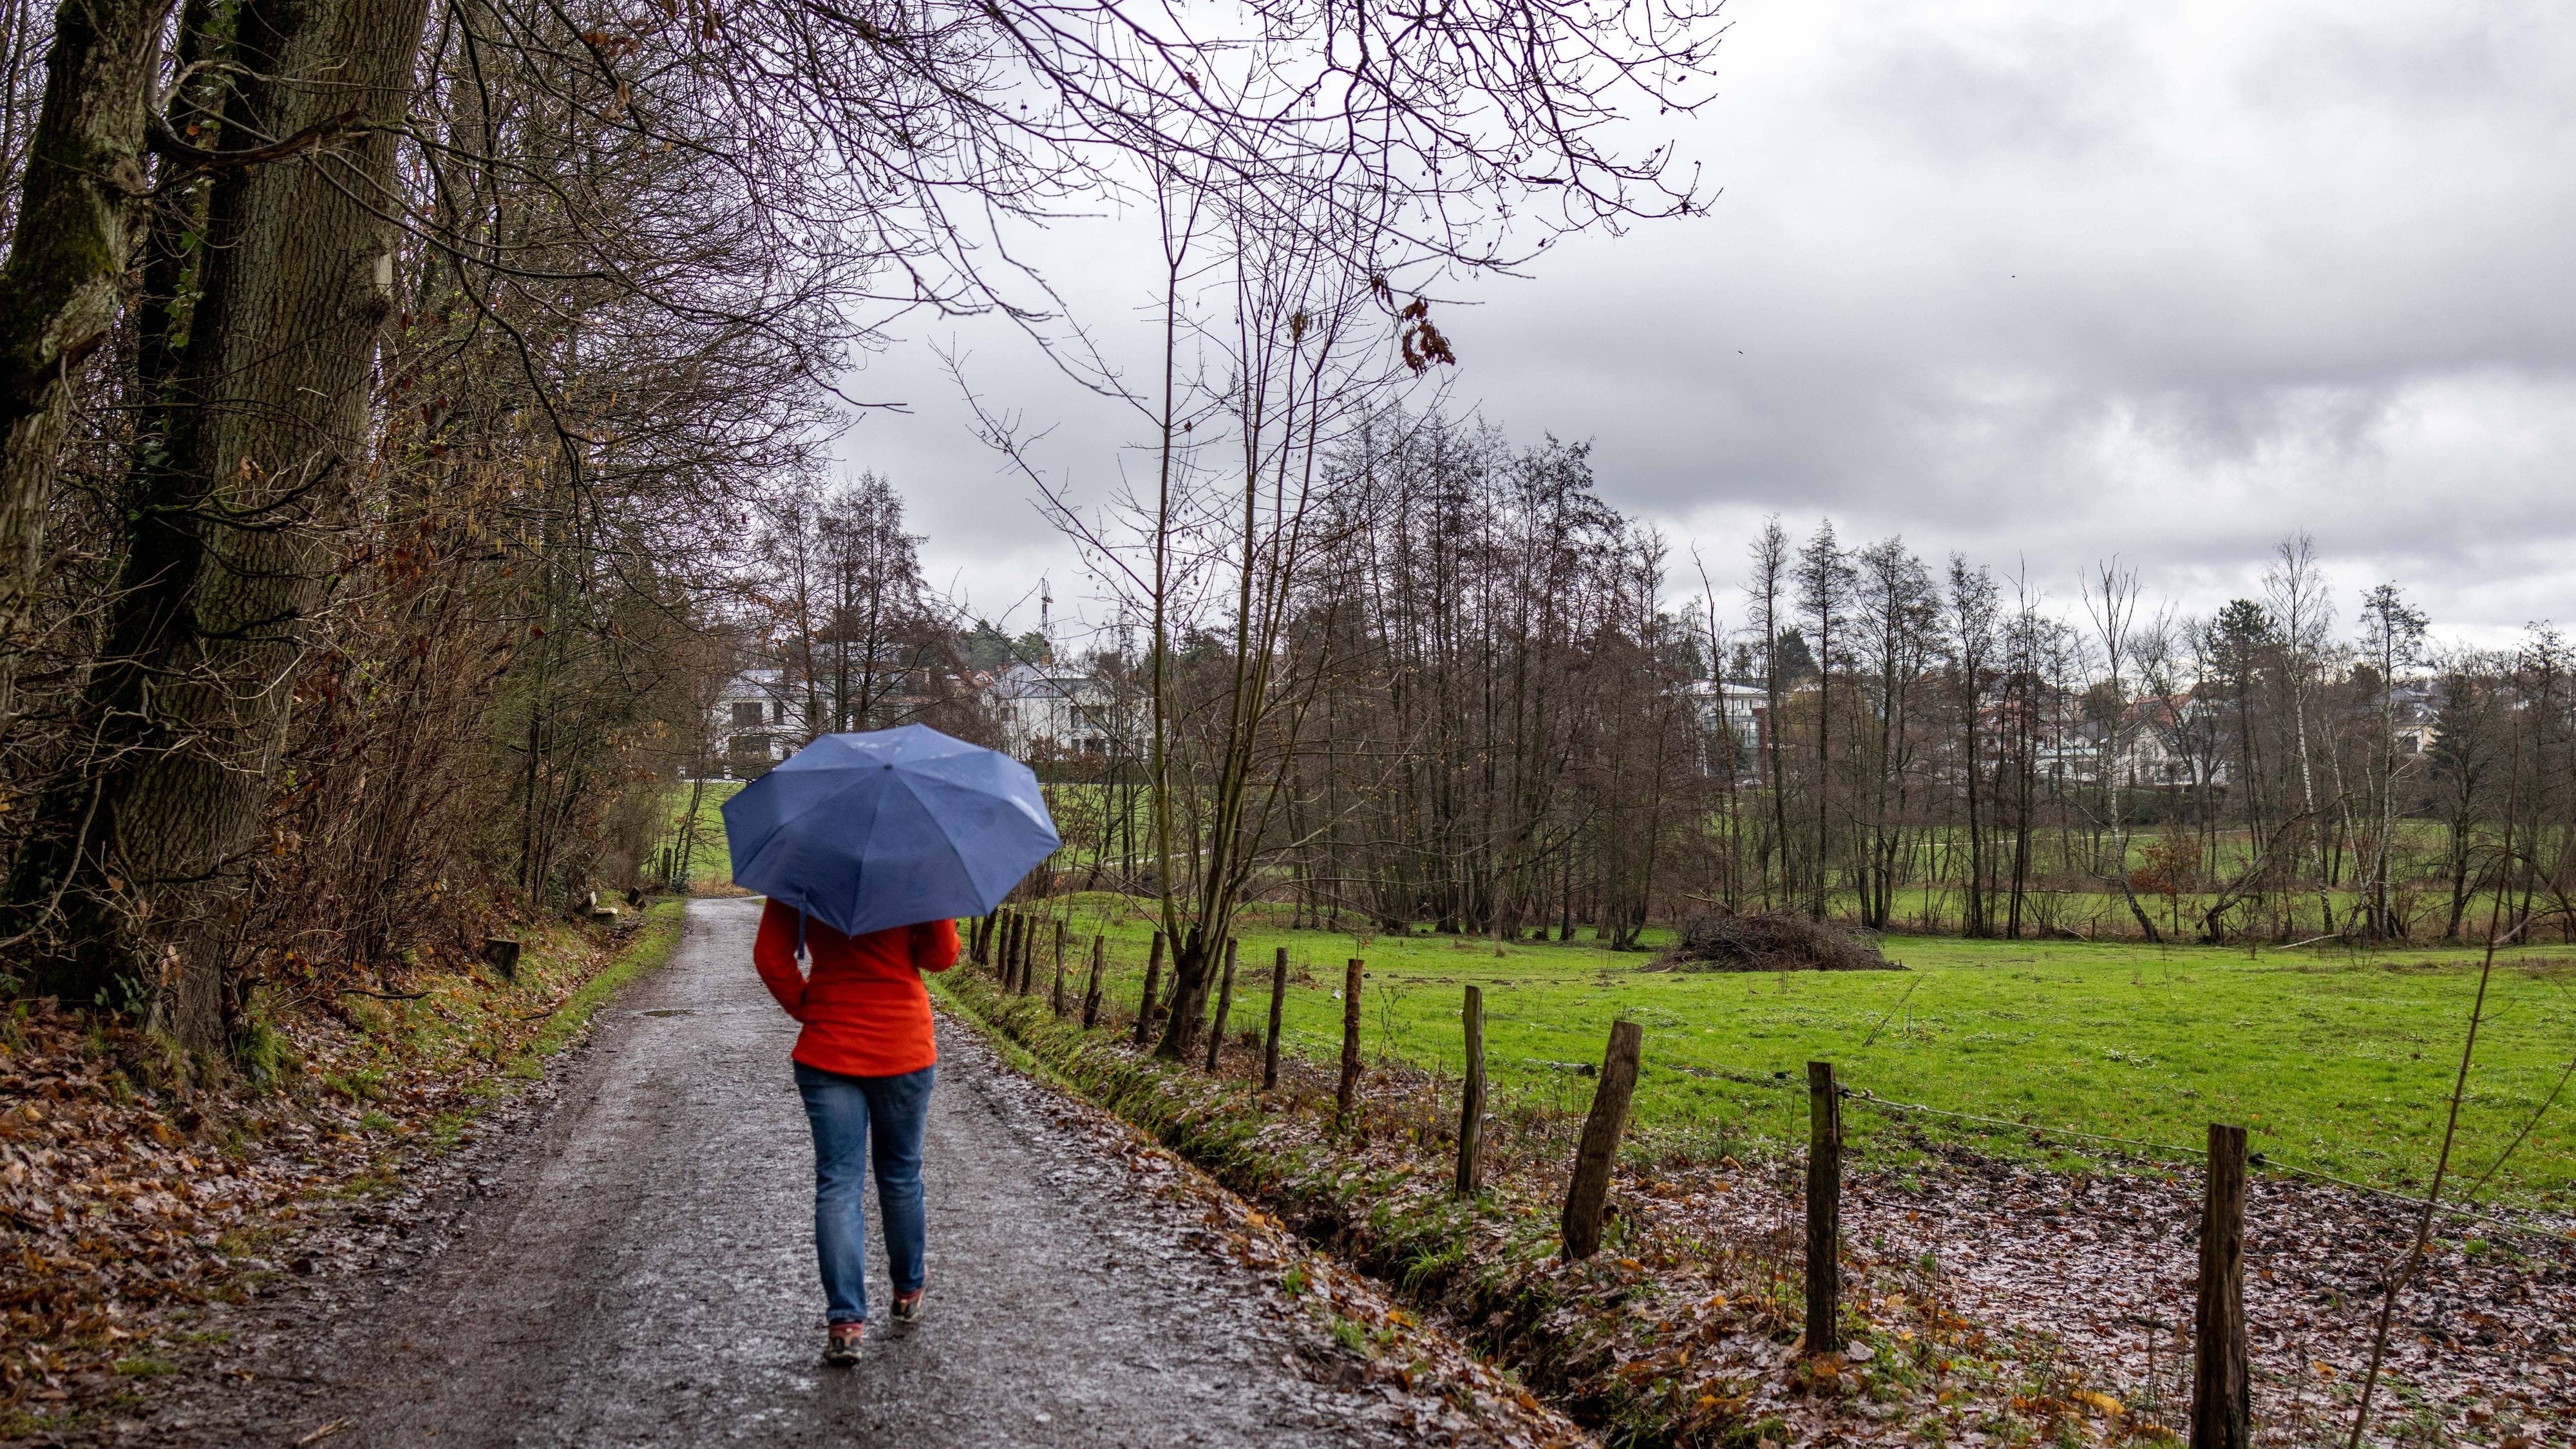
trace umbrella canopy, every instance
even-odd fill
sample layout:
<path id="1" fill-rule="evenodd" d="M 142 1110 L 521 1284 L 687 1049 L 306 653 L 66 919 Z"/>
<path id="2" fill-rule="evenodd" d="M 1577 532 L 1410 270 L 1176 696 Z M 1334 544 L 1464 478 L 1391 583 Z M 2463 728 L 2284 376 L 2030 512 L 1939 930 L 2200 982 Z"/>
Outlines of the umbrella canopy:
<path id="1" fill-rule="evenodd" d="M 1012 758 L 916 724 L 886 731 L 823 735 L 722 804 L 734 880 L 850 935 L 932 920 L 989 913 L 1024 875 L 1061 845 L 1033 772 Z"/>

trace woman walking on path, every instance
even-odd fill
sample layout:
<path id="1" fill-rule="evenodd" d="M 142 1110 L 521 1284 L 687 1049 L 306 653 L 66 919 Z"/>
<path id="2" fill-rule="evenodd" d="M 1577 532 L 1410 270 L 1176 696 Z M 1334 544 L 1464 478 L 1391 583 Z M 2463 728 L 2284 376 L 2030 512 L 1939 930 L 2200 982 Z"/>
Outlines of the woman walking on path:
<path id="1" fill-rule="evenodd" d="M 816 1158 L 815 1245 L 827 1304 L 826 1364 L 856 1363 L 867 1317 L 864 1190 L 871 1156 L 894 1293 L 892 1317 L 898 1324 L 918 1321 L 925 1287 L 925 1218 L 920 1170 L 922 1143 L 937 1061 L 932 1016 L 922 973 L 947 970 L 959 957 L 959 939 L 953 920 L 943 919 L 849 936 L 773 898 L 767 902 L 754 946 L 755 965 L 772 995 L 803 1028 L 791 1058 L 813 1135 Z M 798 956 L 810 958 L 810 972 L 799 971 Z"/>
<path id="2" fill-rule="evenodd" d="M 732 795 L 721 806 L 734 882 L 769 897 L 754 948 L 755 964 L 777 1000 L 804 1028 L 792 1056 L 816 1143 L 816 1238 L 830 1326 L 826 1362 L 855 1362 L 866 1319 L 862 1153 L 872 1149 L 899 1324 L 917 1319 L 924 1278 L 920 1152 L 937 1053 L 922 972 L 949 969 L 959 955 L 954 917 L 988 912 L 1062 844 L 1034 774 L 1017 760 L 915 723 L 883 731 L 822 735 Z M 811 957 L 811 975 L 799 973 L 798 956 Z"/>

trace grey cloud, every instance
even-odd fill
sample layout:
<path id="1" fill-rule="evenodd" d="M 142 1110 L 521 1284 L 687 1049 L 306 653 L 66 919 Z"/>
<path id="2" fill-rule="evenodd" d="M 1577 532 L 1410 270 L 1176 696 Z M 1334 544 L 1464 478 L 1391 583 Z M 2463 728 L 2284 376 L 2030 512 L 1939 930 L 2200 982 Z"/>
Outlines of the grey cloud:
<path id="1" fill-rule="evenodd" d="M 2093 7 L 2001 0 L 1973 14 L 1928 0 L 1737 0 L 1726 96 L 1680 138 L 1727 190 L 1708 217 L 1569 242 L 1528 280 L 1483 284 L 1443 318 L 1463 357 L 1451 391 L 1519 436 L 1592 437 L 1602 491 L 1732 572 L 1747 531 L 1775 510 L 1799 526 L 1831 512 L 1849 537 L 1888 535 L 2071 581 L 2084 559 L 2121 551 L 2192 608 L 2252 589 L 2272 540 L 2306 527 L 2353 587 L 2393 576 L 2414 586 L 2443 625 L 2489 635 L 2569 612 L 2576 524 L 2563 502 L 2576 453 L 2576 290 L 2565 283 L 2576 201 L 2576 13 L 2563 6 L 2261 3 Z M 1017 593 L 1042 568 L 1070 578 L 1070 557 L 1025 504 L 1030 490 L 969 441 L 943 380 L 921 368 L 915 418 L 871 420 L 851 441 L 854 461 L 893 456 L 933 549 L 986 597 Z M 1141 429 L 997 336 L 976 337 L 979 385 L 1057 432 L 1041 453 L 1096 497 Z M 1095 265 L 1096 232 L 1056 252 L 1110 347 L 1143 358 L 1138 288 Z"/>
<path id="2" fill-rule="evenodd" d="M 2300 7 L 2261 17 L 2233 77 L 2248 105 L 2285 114 L 2310 113 L 2320 106 L 2348 107 L 2364 116 L 2402 114 L 2421 122 L 2450 114 L 2476 121 L 2487 113 L 2500 92 L 2555 89 L 2567 60 L 2568 36 L 2562 7 L 2544 3 L 2395 7 L 2355 13 L 2336 8 Z M 2558 114 L 2567 115 L 2572 101 L 2562 98 Z"/>
<path id="3" fill-rule="evenodd" d="M 2123 13 L 2076 20 L 2038 14 L 1991 26 L 1916 25 L 1873 36 L 1849 59 L 1847 73 L 1829 94 L 1846 112 L 1949 163 L 1994 153 L 2040 156 L 2064 164 L 2097 161 L 2131 143 L 2147 115 L 2165 106 L 2160 79 L 2142 49 L 2133 22 Z"/>

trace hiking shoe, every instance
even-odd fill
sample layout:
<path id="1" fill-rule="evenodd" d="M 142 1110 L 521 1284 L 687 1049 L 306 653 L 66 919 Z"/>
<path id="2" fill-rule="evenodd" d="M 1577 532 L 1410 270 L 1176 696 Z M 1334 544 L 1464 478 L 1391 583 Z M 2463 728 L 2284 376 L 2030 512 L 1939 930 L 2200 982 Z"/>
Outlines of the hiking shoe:
<path id="1" fill-rule="evenodd" d="M 891 1315 L 894 1322 L 907 1325 L 916 1324 L 921 1320 L 926 1287 L 907 1294 L 899 1294 L 895 1297 Z"/>
<path id="2" fill-rule="evenodd" d="M 864 1323 L 851 1323 L 830 1325 L 822 1361 L 828 1366 L 847 1366 L 856 1364 L 860 1360 L 864 1329 Z"/>

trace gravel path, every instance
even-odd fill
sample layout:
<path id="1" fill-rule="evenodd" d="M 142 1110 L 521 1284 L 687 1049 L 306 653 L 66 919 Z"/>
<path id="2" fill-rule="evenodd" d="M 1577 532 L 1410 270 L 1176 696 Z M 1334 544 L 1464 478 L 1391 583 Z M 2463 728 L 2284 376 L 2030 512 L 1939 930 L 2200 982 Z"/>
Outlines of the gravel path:
<path id="1" fill-rule="evenodd" d="M 926 1160 L 930 1221 L 930 1314 L 909 1333 L 885 1324 L 882 1258 L 870 1280 L 877 1319 L 863 1363 L 847 1371 L 819 1366 L 823 1308 L 810 1247 L 810 1144 L 787 1064 L 794 1033 L 748 966 L 758 902 L 707 899 L 691 903 L 686 933 L 670 962 L 605 1013 L 596 1040 L 519 1124 L 451 1166 L 453 1204 L 419 1200 L 376 1239 L 402 1238 L 377 1259 L 243 1318 L 218 1368 L 229 1388 L 177 1391 L 125 1432 L 156 1443 L 245 1444 L 395 1445 L 889 1444 L 1299 1446 L 1451 1441 L 1393 1393 L 1359 1389 L 1267 1274 L 1217 1253 L 1199 1208 L 1152 1191 L 1128 1144 L 999 1063 L 977 1037 L 945 1020 Z"/>

